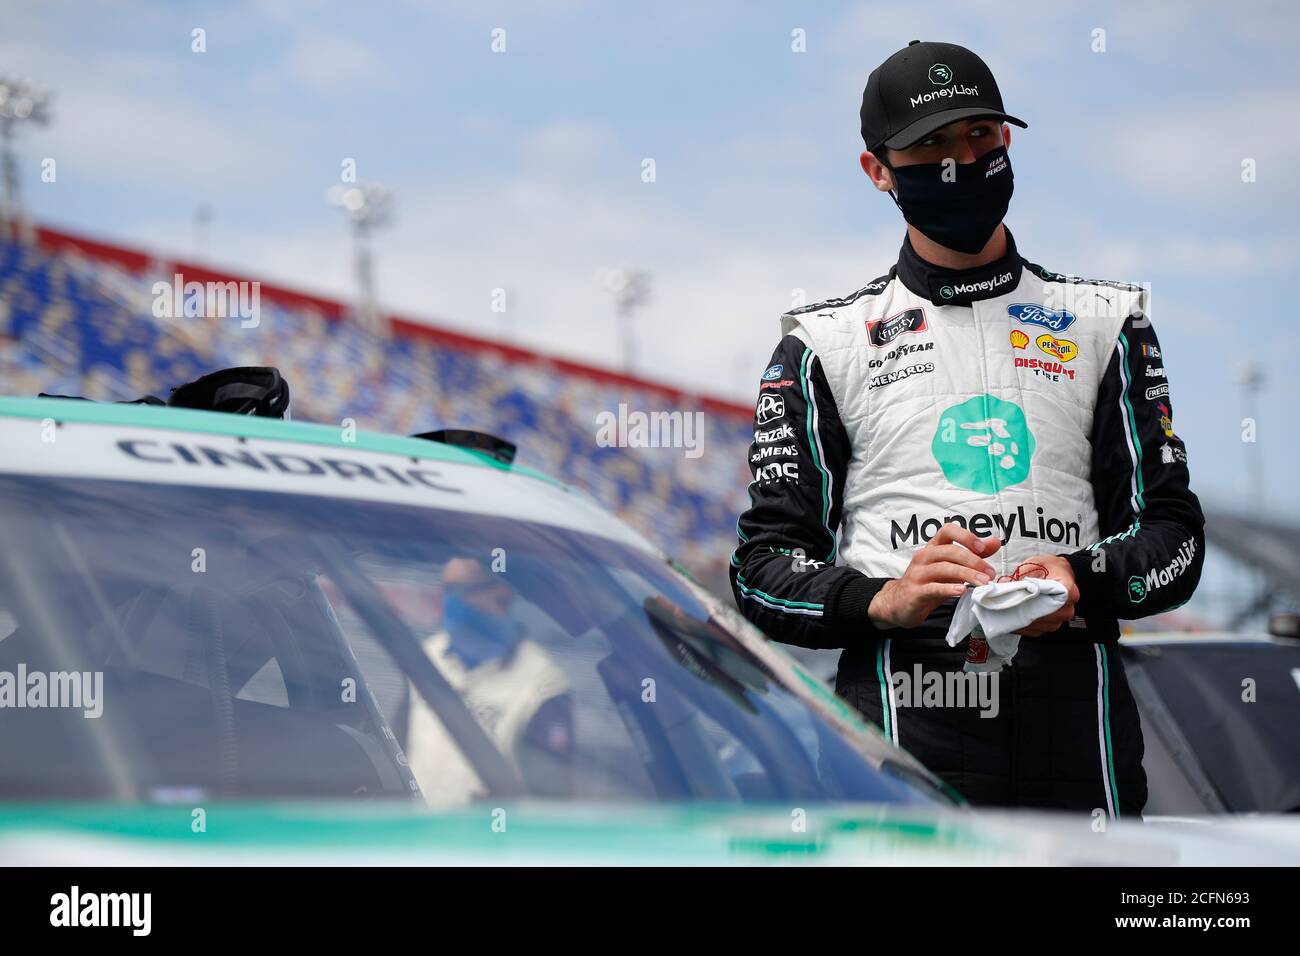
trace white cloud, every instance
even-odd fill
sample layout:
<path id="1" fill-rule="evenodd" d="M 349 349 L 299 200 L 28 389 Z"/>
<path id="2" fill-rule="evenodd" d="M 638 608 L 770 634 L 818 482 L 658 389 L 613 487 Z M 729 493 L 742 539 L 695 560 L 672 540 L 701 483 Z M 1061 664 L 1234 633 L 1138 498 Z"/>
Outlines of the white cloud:
<path id="1" fill-rule="evenodd" d="M 364 44 L 352 38 L 307 30 L 296 33 L 285 59 L 284 68 L 290 77 L 305 88 L 322 95 L 328 95 L 391 88 L 397 84 L 396 74 L 381 56 Z"/>

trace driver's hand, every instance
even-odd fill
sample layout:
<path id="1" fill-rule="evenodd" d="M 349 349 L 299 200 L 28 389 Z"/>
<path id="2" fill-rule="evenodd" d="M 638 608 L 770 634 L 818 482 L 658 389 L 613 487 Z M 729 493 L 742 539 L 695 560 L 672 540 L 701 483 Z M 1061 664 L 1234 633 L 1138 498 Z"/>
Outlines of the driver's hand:
<path id="1" fill-rule="evenodd" d="M 918 627 L 944 600 L 961 596 L 967 584 L 978 586 L 994 581 L 997 571 L 983 558 L 994 554 L 1001 546 L 1001 542 L 992 538 L 982 538 L 953 522 L 945 525 L 921 548 L 915 553 L 903 575 L 886 583 L 871 602 L 867 613 L 879 629 Z"/>
<path id="2" fill-rule="evenodd" d="M 1032 637 L 1055 631 L 1070 621 L 1075 615 L 1080 594 L 1072 568 L 1067 560 L 1057 555 L 1036 555 L 1025 560 L 1021 565 L 1032 564 L 1040 565 L 1047 570 L 1046 577 L 1059 581 L 1066 586 L 1067 592 L 1066 602 L 1057 610 L 1034 621 L 1018 632 L 1023 636 Z"/>

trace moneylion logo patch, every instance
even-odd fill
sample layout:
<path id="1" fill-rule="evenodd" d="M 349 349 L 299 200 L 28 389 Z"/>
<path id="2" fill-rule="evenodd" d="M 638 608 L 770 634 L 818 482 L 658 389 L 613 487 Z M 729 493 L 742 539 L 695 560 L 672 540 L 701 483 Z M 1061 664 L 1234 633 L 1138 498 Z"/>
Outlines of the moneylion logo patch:
<path id="1" fill-rule="evenodd" d="M 943 86 L 952 80 L 952 72 L 946 64 L 940 63 L 936 63 L 929 68 L 928 75 L 930 81 L 937 86 Z"/>
<path id="2" fill-rule="evenodd" d="M 1022 409 L 1016 404 L 985 394 L 953 406 L 941 413 L 932 443 L 932 452 L 946 479 L 956 487 L 982 494 L 992 494 L 1028 479 L 1035 442 Z"/>
<path id="3" fill-rule="evenodd" d="M 1006 272 L 988 279 L 975 282 L 967 282 L 942 286 L 939 291 L 940 297 L 944 299 L 950 299 L 958 295 L 965 295 L 986 292 L 991 292 L 1012 281 L 1014 277 L 1011 272 Z"/>
<path id="4" fill-rule="evenodd" d="M 1131 603 L 1141 603 L 1151 592 L 1167 586 L 1184 574 L 1193 563 L 1196 555 L 1196 542 L 1194 538 L 1188 538 L 1180 547 L 1178 551 L 1167 565 L 1149 570 L 1145 576 L 1131 576 L 1128 582 L 1129 596 Z"/>

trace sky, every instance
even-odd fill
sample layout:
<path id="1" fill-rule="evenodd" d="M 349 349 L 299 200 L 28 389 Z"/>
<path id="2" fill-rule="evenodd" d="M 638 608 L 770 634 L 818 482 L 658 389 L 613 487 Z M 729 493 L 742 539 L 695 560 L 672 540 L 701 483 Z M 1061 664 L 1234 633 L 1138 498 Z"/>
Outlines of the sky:
<path id="1" fill-rule="evenodd" d="M 1011 131 L 1016 190 L 1007 219 L 1023 255 L 1053 271 L 1151 284 L 1152 314 L 1172 383 L 1176 429 L 1188 444 L 1195 490 L 1214 506 L 1299 519 L 1300 426 L 1288 411 L 1300 405 L 1300 324 L 1290 311 L 1300 252 L 1300 64 L 1300 9 L 1286 2 L 982 3 L 528 2 L 379 0 L 363 4 L 237 0 L 220 3 L 2 1 L 0 72 L 23 74 L 55 91 L 51 125 L 25 132 L 19 145 L 26 205 L 38 223 L 184 257 L 194 252 L 194 209 L 207 202 L 214 214 L 203 257 L 214 266 L 323 294 L 349 296 L 355 289 L 345 220 L 324 198 L 347 161 L 395 195 L 395 222 L 375 235 L 378 291 L 386 308 L 426 321 L 596 363 L 616 365 L 622 352 L 613 301 L 598 276 L 615 266 L 650 272 L 651 300 L 635 314 L 636 372 L 689 390 L 749 402 L 779 334 L 778 318 L 802 292 L 809 302 L 847 294 L 889 270 L 904 233 L 898 209 L 861 174 L 857 111 L 868 72 L 911 38 L 956 42 L 976 50 L 995 72 L 1007 109 L 1030 125 Z M 1256 404 L 1247 407 L 1236 378 L 1242 361 L 1259 362 L 1266 379 Z M 1244 463 L 1256 454 L 1265 471 L 1263 502 L 1249 494 Z M 1256 419 L 1257 443 L 1242 442 L 1245 415 Z M 506 289 L 506 315 L 492 311 L 494 289 Z M 55 159 L 55 182 L 40 181 L 43 159 Z M 203 30 L 206 52 L 194 52 L 194 30 Z M 1253 160 L 1254 182 L 1243 182 L 1244 161 Z"/>

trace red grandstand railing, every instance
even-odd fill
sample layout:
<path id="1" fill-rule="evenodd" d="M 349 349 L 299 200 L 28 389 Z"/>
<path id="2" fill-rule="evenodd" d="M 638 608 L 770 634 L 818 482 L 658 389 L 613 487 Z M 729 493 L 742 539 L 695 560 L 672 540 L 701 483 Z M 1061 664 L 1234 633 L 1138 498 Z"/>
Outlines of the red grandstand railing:
<path id="1" fill-rule="evenodd" d="M 746 419 L 752 417 L 752 407 L 720 398 L 690 392 L 659 382 L 433 325 L 407 317 L 391 315 L 389 321 L 395 334 L 465 351 L 494 354 L 509 362 L 541 365 L 556 372 L 615 386 L 622 386 L 652 391 L 678 404 L 691 404 L 705 411 Z M 189 263 L 175 257 L 160 256 L 46 227 L 37 227 L 37 243 L 43 249 L 56 252 L 73 251 L 117 266 L 134 274 L 146 273 L 164 263 L 190 280 L 201 282 L 227 282 L 252 281 L 246 276 L 240 276 Z M 260 294 L 271 301 L 289 308 L 311 308 L 332 320 L 344 320 L 349 313 L 350 307 L 339 301 L 259 280 Z"/>

